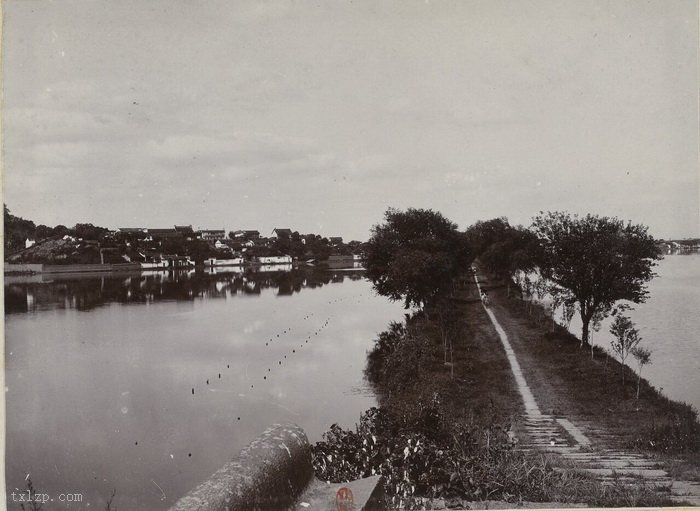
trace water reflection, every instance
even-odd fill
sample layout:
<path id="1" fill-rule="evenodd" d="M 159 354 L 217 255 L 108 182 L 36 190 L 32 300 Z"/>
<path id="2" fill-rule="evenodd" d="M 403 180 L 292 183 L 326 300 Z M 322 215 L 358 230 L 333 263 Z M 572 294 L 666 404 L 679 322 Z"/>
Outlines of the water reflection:
<path id="1" fill-rule="evenodd" d="M 362 411 L 376 404 L 363 379 L 366 352 L 389 321 L 403 317 L 403 306 L 375 295 L 360 272 L 305 270 L 282 272 L 153 273 L 113 276 L 36 277 L 6 281 L 7 312 L 5 327 L 6 481 L 8 489 L 25 489 L 27 472 L 39 489 L 51 494 L 68 491 L 85 494 L 84 503 L 66 509 L 105 509 L 106 498 L 117 488 L 116 508 L 165 510 L 180 496 L 216 470 L 272 423 L 291 420 L 301 426 L 313 442 L 335 422 L 346 428 L 352 427 Z"/>
<path id="2" fill-rule="evenodd" d="M 41 275 L 16 277 L 8 276 L 5 280 L 5 314 L 33 312 L 41 310 L 64 309 L 90 310 L 108 303 L 149 303 L 163 301 L 190 301 L 203 298 L 214 299 L 223 299 L 238 295 L 260 295 L 264 289 L 274 289 L 277 296 L 290 296 L 306 288 L 316 288 L 332 283 L 342 283 L 345 279 L 358 280 L 362 278 L 362 271 L 352 270 L 327 271 L 309 268 L 294 269 L 290 266 L 277 266 L 261 267 L 253 269 L 234 268 L 181 272 L 147 272 L 124 275 Z"/>

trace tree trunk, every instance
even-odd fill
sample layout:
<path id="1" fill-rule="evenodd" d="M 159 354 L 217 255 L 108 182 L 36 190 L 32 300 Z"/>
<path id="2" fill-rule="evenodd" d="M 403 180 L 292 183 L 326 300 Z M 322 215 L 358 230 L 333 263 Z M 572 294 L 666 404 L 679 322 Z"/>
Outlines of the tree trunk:
<path id="1" fill-rule="evenodd" d="M 443 344 L 444 356 L 444 363 L 447 364 L 447 336 L 445 323 L 443 315 L 443 311 L 440 307 L 438 310 L 438 322 L 441 336 Z"/>
<path id="2" fill-rule="evenodd" d="M 624 359 L 625 358 L 621 359 L 621 363 L 622 383 L 623 388 L 624 388 L 625 382 L 625 366 Z"/>
<path id="3" fill-rule="evenodd" d="M 636 398 L 638 402 L 639 399 L 640 390 L 641 374 L 641 367 L 640 370 L 638 374 L 638 380 Z"/>
<path id="4" fill-rule="evenodd" d="M 590 322 L 590 318 L 586 318 L 586 317 L 582 315 L 582 328 L 581 347 L 588 344 L 590 336 L 589 331 Z"/>

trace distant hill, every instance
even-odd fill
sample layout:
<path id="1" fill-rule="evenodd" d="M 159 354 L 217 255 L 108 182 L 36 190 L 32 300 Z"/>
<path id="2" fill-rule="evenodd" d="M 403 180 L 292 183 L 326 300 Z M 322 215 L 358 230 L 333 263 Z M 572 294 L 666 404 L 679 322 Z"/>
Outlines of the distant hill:
<path id="1" fill-rule="evenodd" d="M 32 221 L 13 215 L 5 204 L 4 207 L 4 230 L 5 237 L 4 242 L 5 256 L 8 260 L 8 256 L 24 250 L 26 240 L 38 241 L 56 238 L 61 238 L 67 235 L 86 240 L 99 240 L 101 236 L 108 232 L 108 229 L 87 223 L 81 224 L 77 224 L 71 228 L 61 225 L 51 227 L 44 225 L 37 225 Z"/>
<path id="2" fill-rule="evenodd" d="M 31 247 L 20 250 L 6 257 L 7 262 L 13 263 L 17 262 L 51 264 L 96 264 L 101 262 L 99 250 L 96 244 L 78 240 L 68 235 L 64 238 L 60 237 L 43 240 Z"/>

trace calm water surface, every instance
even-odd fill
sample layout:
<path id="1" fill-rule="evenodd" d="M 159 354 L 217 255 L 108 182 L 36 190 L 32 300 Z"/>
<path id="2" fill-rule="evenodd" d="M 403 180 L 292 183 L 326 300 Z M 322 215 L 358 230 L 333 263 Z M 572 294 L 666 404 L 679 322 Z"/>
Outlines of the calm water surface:
<path id="1" fill-rule="evenodd" d="M 24 478 L 29 472 L 37 488 L 51 495 L 72 492 L 84 494 L 85 503 L 70 509 L 103 508 L 114 488 L 118 509 L 164 509 L 227 461 L 271 423 L 286 420 L 300 424 L 314 442 L 335 422 L 350 428 L 375 401 L 362 378 L 367 353 L 377 333 L 404 314 L 400 305 L 374 295 L 368 282 L 355 272 L 303 273 L 296 271 L 248 274 L 234 273 L 176 275 L 157 274 L 116 277 L 62 277 L 44 282 L 42 277 L 5 279 L 6 315 L 7 489 L 26 489 Z M 66 508 L 56 502 L 45 505 L 46 510 Z M 19 505 L 7 502 L 11 510 Z"/>

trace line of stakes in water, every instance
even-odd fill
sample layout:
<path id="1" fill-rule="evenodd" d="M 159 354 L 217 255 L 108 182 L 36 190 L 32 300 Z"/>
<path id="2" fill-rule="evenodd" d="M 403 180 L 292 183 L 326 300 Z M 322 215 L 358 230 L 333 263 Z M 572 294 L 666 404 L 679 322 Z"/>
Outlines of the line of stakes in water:
<path id="1" fill-rule="evenodd" d="M 328 317 L 324 324 L 313 334 L 316 336 L 326 327 L 327 327 L 331 317 Z M 303 318 L 305 320 L 310 318 L 315 313 L 311 313 Z M 191 390 L 192 395 L 195 395 L 195 389 L 193 386 Z M 266 342 L 266 347 L 274 339 L 270 338 L 268 342 Z M 310 334 L 305 341 L 307 344 L 311 338 Z M 237 421 L 241 420 L 241 416 L 237 416 Z M 219 373 L 217 378 L 221 379 L 221 373 Z M 267 380 L 267 376 L 263 376 L 263 380 Z M 207 378 L 206 382 L 207 386 L 209 384 L 209 380 Z M 227 364 L 227 369 L 230 369 L 230 364 Z M 304 344 L 303 343 L 299 345 L 302 349 Z M 277 364 L 282 365 L 281 359 Z M 295 349 L 292 349 L 292 353 L 296 353 Z M 271 368 L 267 368 L 268 372 L 271 372 Z M 193 455 L 189 452 L 188 457 L 190 457 Z M 287 330 L 283 330 L 283 333 L 287 333 Z M 255 386 L 251 384 L 251 390 Z M 345 299 L 335 300 L 336 301 L 342 301 Z M 276 334 L 276 337 L 279 338 L 279 334 Z M 287 329 L 291 332 L 291 328 Z M 138 445 L 138 441 L 134 444 Z M 286 359 L 286 355 L 283 357 Z"/>
<path id="2" fill-rule="evenodd" d="M 324 323 L 314 334 L 316 336 L 326 327 L 327 327 L 331 317 L 328 317 Z M 311 313 L 303 318 L 305 320 L 309 318 L 315 314 Z M 271 337 L 268 342 L 264 343 L 267 347 L 273 340 Z M 195 396 L 195 389 L 193 386 L 191 389 L 191 394 Z M 310 334 L 305 341 L 307 344 L 311 338 Z M 263 380 L 267 380 L 267 375 L 263 376 Z M 237 416 L 237 421 L 241 420 L 241 416 Z M 285 334 L 289 331 L 283 330 L 282 334 Z M 209 379 L 207 379 L 205 384 L 209 385 Z M 218 378 L 221 379 L 221 373 L 218 373 Z M 296 353 L 296 349 L 292 349 L 292 353 Z M 230 362 L 226 367 L 230 370 Z M 192 457 L 192 454 L 188 452 L 188 457 Z M 251 384 L 250 388 L 253 389 L 255 385 Z M 302 349 L 304 344 L 303 343 L 299 345 Z M 282 365 L 281 359 L 277 364 Z M 268 368 L 267 371 L 271 373 L 271 368 Z M 276 338 L 279 338 L 280 334 L 276 334 Z M 291 332 L 292 328 L 291 327 L 287 329 Z M 284 360 L 288 357 L 284 355 Z M 135 442 L 135 445 L 138 445 L 138 442 Z"/>

